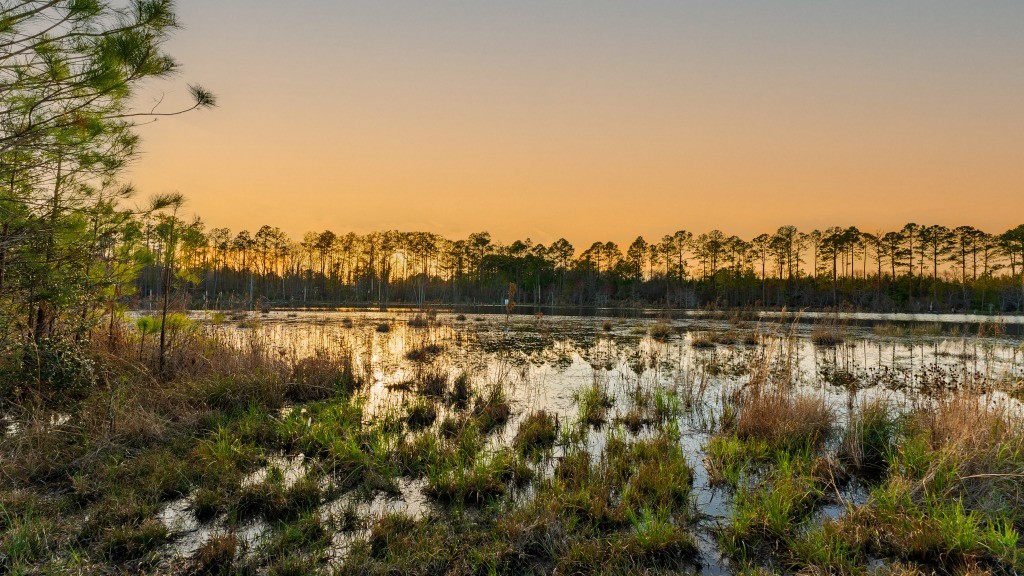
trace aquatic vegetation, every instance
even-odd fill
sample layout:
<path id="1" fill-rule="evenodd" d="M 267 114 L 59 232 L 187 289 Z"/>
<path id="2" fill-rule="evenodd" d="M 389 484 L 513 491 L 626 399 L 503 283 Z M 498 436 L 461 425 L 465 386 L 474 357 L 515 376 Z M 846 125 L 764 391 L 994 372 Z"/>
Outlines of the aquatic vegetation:
<path id="1" fill-rule="evenodd" d="M 965 566 L 1006 571 L 1020 562 L 1022 452 L 1013 407 L 954 395 L 986 382 L 963 368 L 986 357 L 962 353 L 959 342 L 933 345 L 931 366 L 867 368 L 830 349 L 801 362 L 810 344 L 782 328 L 757 331 L 760 347 L 744 347 L 744 333 L 716 326 L 691 332 L 713 338 L 713 352 L 699 352 L 686 340 L 656 344 L 628 335 L 629 319 L 613 334 L 596 339 L 591 319 L 568 326 L 546 318 L 549 334 L 538 340 L 532 317 L 508 333 L 491 332 L 489 324 L 460 329 L 432 322 L 424 331 L 390 321 L 393 337 L 375 338 L 376 318 L 344 333 L 331 323 L 303 324 L 311 345 L 267 345 L 250 331 L 235 341 L 235 327 L 219 326 L 209 345 L 182 340 L 168 360 L 178 375 L 167 388 L 123 388 L 127 401 L 98 386 L 71 419 L 50 408 L 21 419 L 12 435 L 0 421 L 0 441 L 7 479 L 0 483 L 0 552 L 14 571 L 59 570 L 60 562 L 43 552 L 51 542 L 74 542 L 74 555 L 94 564 L 127 563 L 143 571 L 177 553 L 197 573 L 238 573 L 553 572 L 689 572 L 714 559 L 696 543 L 710 533 L 736 567 L 863 575 L 874 561 L 895 569 L 953 571 Z M 701 490 L 722 490 L 722 520 L 714 529 L 701 508 L 710 498 L 693 485 L 699 476 Z M 202 353 L 215 355 L 210 372 L 189 368 Z M 227 345 L 244 347 L 238 358 L 215 350 Z M 126 354 L 136 362 L 139 342 L 131 341 Z M 850 385 L 832 387 L 841 371 Z M 872 387 L 894 390 L 882 399 Z M 259 330 L 276 330 L 270 317 Z M 167 519 L 181 514 L 183 528 Z"/>
<path id="2" fill-rule="evenodd" d="M 699 335 L 694 335 L 691 340 L 691 345 L 695 348 L 715 348 L 715 341 L 710 335 L 704 334 Z"/>
<path id="3" fill-rule="evenodd" d="M 433 370 L 426 370 L 419 374 L 416 381 L 416 388 L 419 393 L 427 397 L 437 399 L 443 398 L 448 395 L 449 381 L 448 376 L 445 372 L 435 369 Z"/>
<path id="4" fill-rule="evenodd" d="M 297 360 L 292 367 L 292 380 L 285 387 L 285 399 L 296 402 L 306 402 L 326 399 L 334 396 L 347 394 L 360 387 L 361 383 L 353 368 L 353 360 L 350 355 L 333 356 L 319 349 L 314 355 Z"/>
<path id="5" fill-rule="evenodd" d="M 536 457 L 542 454 L 553 446 L 558 436 L 559 424 L 557 415 L 551 414 L 543 410 L 540 410 L 529 414 L 520 422 L 519 428 L 513 441 L 514 446 L 523 454 Z"/>
<path id="6" fill-rule="evenodd" d="M 417 313 L 410 318 L 407 323 L 410 327 L 421 328 L 427 328 L 430 324 L 430 320 L 429 316 L 425 314 Z"/>
<path id="7" fill-rule="evenodd" d="M 584 388 L 574 393 L 574 399 L 578 406 L 579 417 L 580 421 L 589 425 L 595 426 L 603 424 L 607 419 L 607 412 L 614 404 L 614 399 L 597 382 L 593 382 L 590 386 Z"/>
<path id="8" fill-rule="evenodd" d="M 649 330 L 649 334 L 652 339 L 659 341 L 666 341 L 675 331 L 671 325 L 662 323 L 652 324 Z"/>
<path id="9" fill-rule="evenodd" d="M 809 459 L 780 452 L 766 474 L 752 485 L 740 485 L 729 523 L 720 534 L 720 540 L 726 552 L 733 556 L 741 558 L 760 552 L 759 547 L 772 545 L 770 541 L 785 539 L 789 534 L 799 532 L 800 526 L 810 521 L 815 506 L 823 496 L 822 484 L 813 475 L 812 463 Z"/>
<path id="10" fill-rule="evenodd" d="M 506 424 L 511 415 L 511 406 L 506 397 L 503 387 L 499 385 L 494 385 L 482 394 L 477 395 L 473 408 L 473 415 L 482 432 L 486 434 Z"/>
<path id="11" fill-rule="evenodd" d="M 847 425 L 839 452 L 839 457 L 852 472 L 862 477 L 869 478 L 878 477 L 885 473 L 892 452 L 896 447 L 898 423 L 891 410 L 882 400 L 876 399 L 863 405 Z"/>
<path id="12" fill-rule="evenodd" d="M 816 325 L 812 330 L 811 339 L 815 344 L 825 346 L 832 346 L 842 344 L 846 338 L 843 330 L 833 326 L 826 326 Z"/>
<path id="13" fill-rule="evenodd" d="M 427 486 L 424 493 L 437 500 L 446 503 L 479 505 L 502 496 L 512 487 L 523 484 L 533 476 L 533 470 L 524 463 L 509 449 L 499 449 L 498 451 L 475 458 L 470 463 L 456 460 L 439 465 L 427 471 Z"/>
<path id="14" fill-rule="evenodd" d="M 322 502 L 323 493 L 317 478 L 306 475 L 296 480 L 289 485 L 285 483 L 283 475 L 279 468 L 273 467 L 268 470 L 265 479 L 261 482 L 245 486 L 241 489 L 234 504 L 229 511 L 233 518 L 241 520 L 257 514 L 269 519 L 282 518 L 296 518 L 299 514 L 312 510 Z"/>
<path id="15" fill-rule="evenodd" d="M 197 551 L 192 561 L 194 572 L 202 574 L 231 574 L 232 567 L 238 554 L 239 542 L 236 535 L 231 532 L 214 536 L 202 544 Z"/>
<path id="16" fill-rule="evenodd" d="M 827 439 L 834 428 L 834 417 L 823 398 L 777 389 L 766 391 L 757 387 L 742 400 L 735 426 L 735 434 L 741 440 L 754 439 L 764 441 L 771 447 L 791 450 L 801 448 L 819 446 Z"/>
<path id="17" fill-rule="evenodd" d="M 461 372 L 452 381 L 446 400 L 451 405 L 460 409 L 465 408 L 472 395 L 472 387 L 470 381 L 470 376 L 465 372 Z"/>
<path id="18" fill-rule="evenodd" d="M 405 354 L 406 359 L 419 362 L 427 361 L 432 359 L 443 352 L 444 350 L 443 346 L 435 343 L 430 343 L 410 350 Z"/>

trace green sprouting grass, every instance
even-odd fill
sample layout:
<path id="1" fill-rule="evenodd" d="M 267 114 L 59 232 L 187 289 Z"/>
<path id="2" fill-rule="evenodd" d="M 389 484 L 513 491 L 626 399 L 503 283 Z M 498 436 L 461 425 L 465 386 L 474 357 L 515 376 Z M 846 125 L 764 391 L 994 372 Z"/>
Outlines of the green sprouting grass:
<path id="1" fill-rule="evenodd" d="M 577 405 L 580 422 L 591 426 L 601 425 L 607 421 L 607 412 L 614 404 L 613 399 L 602 386 L 595 382 L 588 386 L 583 388 L 574 393 L 574 399 Z"/>
<path id="2" fill-rule="evenodd" d="M 4 567 L 14 574 L 45 556 L 49 547 L 50 534 L 53 529 L 52 520 L 41 514 L 31 505 L 19 512 L 11 511 L 0 502 L 0 526 L 2 533 L 0 537 L 0 556 L 3 560 L 0 567 Z"/>
<path id="3" fill-rule="evenodd" d="M 559 424 L 557 416 L 543 410 L 539 410 L 528 415 L 521 421 L 513 443 L 516 449 L 522 454 L 534 458 L 538 458 L 551 449 L 558 438 Z"/>
<path id="4" fill-rule="evenodd" d="M 475 458 L 470 462 L 456 458 L 433 467 L 427 473 L 427 486 L 425 491 L 428 496 L 442 503 L 479 505 L 489 502 L 506 494 L 510 489 L 523 484 L 533 476 L 533 471 L 515 453 L 508 449 L 500 449 L 492 453 Z"/>
<path id="5" fill-rule="evenodd" d="M 408 402 L 371 411 L 335 377 L 354 378 L 341 364 L 303 364 L 303 390 L 286 386 L 296 367 L 289 364 L 273 379 L 268 367 L 237 375 L 220 372 L 175 392 L 199 407 L 120 419 L 104 433 L 59 433 L 33 440 L 54 457 L 34 460 L 25 452 L 8 468 L 23 488 L 0 484 L 0 570 L 9 573 L 62 573 L 122 565 L 140 571 L 155 570 L 165 544 L 176 536 L 154 518 L 167 502 L 186 497 L 195 516 L 225 529 L 188 561 L 200 573 L 587 573 L 688 572 L 696 569 L 693 531 L 703 529 L 692 489 L 694 474 L 679 434 L 691 408 L 672 388 L 638 386 L 620 393 L 636 414 L 601 432 L 590 426 L 607 420 L 613 399 L 598 381 L 576 394 L 579 421 L 566 426 L 548 411 L 525 415 L 515 433 L 497 434 L 512 418 L 513 404 L 501 385 L 472 389 L 467 376 L 431 390 L 415 388 Z M 809 573 L 868 574 L 868 559 L 879 559 L 888 566 L 948 574 L 972 568 L 1007 574 L 1022 570 L 1024 441 L 1012 418 L 939 400 L 903 415 L 883 404 L 858 406 L 840 435 L 831 410 L 819 399 L 784 390 L 779 396 L 752 386 L 713 419 L 719 424 L 703 448 L 710 481 L 726 487 L 732 509 L 718 535 L 724 551 L 742 567 Z M 361 514 L 365 502 L 398 493 L 421 484 L 430 501 L 423 516 Z M 280 456 L 304 455 L 305 474 L 293 481 L 273 465 L 257 483 L 243 478 Z M 339 564 L 325 562 L 334 532 L 369 528 L 368 537 L 354 535 L 350 554 Z M 822 520 L 822 505 L 841 503 L 839 492 L 855 484 L 866 487 L 867 501 L 848 504 L 837 518 Z M 255 547 L 243 546 L 233 533 L 258 517 L 270 527 Z M 348 505 L 342 512 L 323 507 L 344 491 Z M 102 396 L 92 400 L 106 414 L 112 399 Z M 18 500 L 28 485 L 37 499 Z"/>
<path id="6" fill-rule="evenodd" d="M 749 551 L 758 549 L 767 543 L 784 539 L 809 521 L 813 512 L 823 496 L 821 481 L 813 476 L 813 462 L 807 457 L 793 457 L 785 453 L 779 453 L 772 468 L 754 484 L 741 486 L 736 495 L 733 511 L 729 524 L 722 532 L 720 540 L 727 552 L 738 557 L 744 557 Z"/>

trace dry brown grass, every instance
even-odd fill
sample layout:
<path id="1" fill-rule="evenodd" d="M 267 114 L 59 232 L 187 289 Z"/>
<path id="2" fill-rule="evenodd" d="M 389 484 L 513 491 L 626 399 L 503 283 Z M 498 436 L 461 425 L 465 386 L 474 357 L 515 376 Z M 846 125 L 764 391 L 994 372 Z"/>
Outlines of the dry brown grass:
<path id="1" fill-rule="evenodd" d="M 917 426 L 927 431 L 933 449 L 944 453 L 958 462 L 958 470 L 961 476 L 995 473 L 992 464 L 1003 459 L 999 455 L 1024 454 L 1024 424 L 1020 416 L 1009 411 L 1005 405 L 987 402 L 968 392 L 955 394 L 939 402 L 932 409 L 920 410 L 915 414 L 912 426 Z"/>
<path id="2" fill-rule="evenodd" d="M 757 387 L 743 399 L 736 422 L 736 434 L 741 440 L 760 439 L 775 445 L 797 445 L 806 443 L 817 444 L 824 441 L 833 430 L 833 415 L 823 398 L 791 392 L 779 389 L 766 390 Z"/>
<path id="3" fill-rule="evenodd" d="M 840 344 L 846 340 L 848 331 L 846 321 L 841 318 L 837 315 L 831 315 L 817 320 L 811 329 L 811 339 L 814 344 L 824 346 L 832 346 Z"/>
<path id="4" fill-rule="evenodd" d="M 428 314 L 417 313 L 411 317 L 408 321 L 408 326 L 418 328 L 424 328 L 429 326 L 431 318 Z"/>
<path id="5" fill-rule="evenodd" d="M 359 388 L 359 382 L 356 376 L 351 355 L 347 354 L 332 354 L 319 350 L 313 355 L 296 361 L 292 367 L 292 377 L 286 386 L 285 394 L 288 399 L 297 402 L 304 402 L 329 398 L 341 393 L 347 393 Z"/>
<path id="6" fill-rule="evenodd" d="M 811 339 L 814 344 L 824 346 L 837 345 L 845 342 L 845 330 L 833 326 L 817 325 L 812 328 Z"/>
<path id="7" fill-rule="evenodd" d="M 6 477 L 29 482 L 67 479 L 79 468 L 108 454 L 170 442 L 174 437 L 200 427 L 212 410 L 236 410 L 255 404 L 272 410 L 284 404 L 289 366 L 255 338 L 241 352 L 214 338 L 192 333 L 177 340 L 168 354 L 164 373 L 160 374 L 156 365 L 156 342 L 148 342 L 140 360 L 138 342 L 116 341 L 112 344 L 104 337 L 93 338 L 93 347 L 85 352 L 97 356 L 98 378 L 95 387 L 82 399 L 71 404 L 46 405 L 36 401 L 6 408 L 19 424 L 21 432 L 0 438 L 0 457 Z"/>
<path id="8" fill-rule="evenodd" d="M 649 333 L 652 339 L 659 341 L 665 341 L 671 337 L 674 332 L 674 328 L 670 325 L 665 323 L 660 322 L 650 326 Z"/>

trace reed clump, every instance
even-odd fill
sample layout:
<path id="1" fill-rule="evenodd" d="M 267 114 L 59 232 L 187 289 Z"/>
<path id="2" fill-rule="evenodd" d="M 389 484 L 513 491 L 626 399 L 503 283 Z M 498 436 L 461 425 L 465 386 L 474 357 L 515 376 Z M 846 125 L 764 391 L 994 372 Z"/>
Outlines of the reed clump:
<path id="1" fill-rule="evenodd" d="M 821 346 L 833 346 L 841 344 L 846 341 L 846 333 L 845 329 L 830 325 L 816 325 L 812 328 L 811 339 L 814 344 Z"/>
<path id="2" fill-rule="evenodd" d="M 559 424 L 557 416 L 544 410 L 538 410 L 527 415 L 520 424 L 513 443 L 520 453 L 533 457 L 539 456 L 554 446 L 558 436 Z"/>
<path id="3" fill-rule="evenodd" d="M 658 322 L 660 323 L 653 324 L 649 329 L 649 334 L 651 338 L 657 341 L 665 341 L 669 339 L 675 331 L 673 327 L 666 323 Z"/>
<path id="4" fill-rule="evenodd" d="M 742 401 L 735 427 L 735 434 L 741 441 L 752 440 L 761 440 L 773 446 L 790 447 L 817 446 L 827 440 L 833 428 L 833 415 L 823 398 L 797 393 L 776 388 L 771 390 L 756 389 Z"/>
<path id="5" fill-rule="evenodd" d="M 406 421 L 411 430 L 418 430 L 432 425 L 437 417 L 437 410 L 434 403 L 425 399 L 420 399 L 411 405 L 408 409 L 408 414 Z"/>
<path id="6" fill-rule="evenodd" d="M 417 362 L 423 362 L 431 360 L 445 351 L 442 345 L 434 343 L 430 343 L 409 350 L 405 355 L 406 359 Z"/>
<path id="7" fill-rule="evenodd" d="M 431 319 L 429 315 L 421 313 L 417 313 L 410 318 L 407 323 L 409 327 L 418 328 L 425 328 L 430 326 Z"/>
<path id="8" fill-rule="evenodd" d="M 578 408 L 578 412 L 580 421 L 591 426 L 599 426 L 607 421 L 607 412 L 614 404 L 614 400 L 598 382 L 594 382 L 590 385 L 574 393 L 574 399 Z"/>
<path id="9" fill-rule="evenodd" d="M 347 395 L 361 387 L 361 383 L 354 370 L 353 359 L 350 354 L 331 354 L 323 350 L 319 350 L 311 356 L 297 360 L 292 366 L 292 378 L 285 387 L 285 398 L 295 402 L 307 402 L 326 399 L 341 395 Z"/>
<path id="10" fill-rule="evenodd" d="M 198 574 L 227 574 L 231 573 L 238 553 L 239 543 L 237 536 L 233 532 L 214 536 L 200 546 L 192 561 L 192 570 Z"/>

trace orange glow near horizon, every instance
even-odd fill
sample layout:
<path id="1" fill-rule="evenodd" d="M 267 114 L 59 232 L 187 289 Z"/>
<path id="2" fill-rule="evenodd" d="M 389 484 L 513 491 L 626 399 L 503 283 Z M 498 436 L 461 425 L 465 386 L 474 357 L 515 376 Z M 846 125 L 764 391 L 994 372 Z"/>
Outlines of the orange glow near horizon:
<path id="1" fill-rule="evenodd" d="M 565 3 L 477 4 L 357 3 L 343 8 L 302 1 L 291 7 L 265 1 L 212 3 L 180 0 L 180 17 L 187 27 L 168 48 L 184 64 L 184 75 L 162 87 L 172 105 L 185 81 L 201 81 L 220 96 L 219 109 L 160 121 L 141 129 L 145 153 L 128 176 L 144 194 L 179 190 L 208 225 L 253 230 L 264 224 L 277 225 L 297 239 L 306 231 L 426 230 L 454 238 L 485 229 L 502 242 L 527 237 L 546 243 L 563 236 L 580 248 L 598 239 L 627 243 L 639 234 L 652 241 L 681 228 L 700 233 L 715 228 L 747 238 L 789 223 L 804 229 L 853 224 L 867 231 L 898 228 L 907 222 L 976 226 L 995 233 L 1024 222 L 1024 59 L 1024 42 L 1015 29 L 1024 12 L 1021 4 L 999 3 L 849 7 L 783 1 L 771 8 L 755 3 Z"/>

